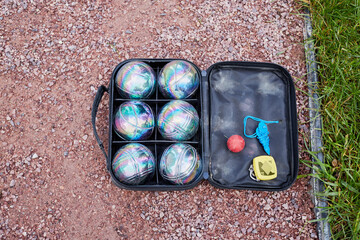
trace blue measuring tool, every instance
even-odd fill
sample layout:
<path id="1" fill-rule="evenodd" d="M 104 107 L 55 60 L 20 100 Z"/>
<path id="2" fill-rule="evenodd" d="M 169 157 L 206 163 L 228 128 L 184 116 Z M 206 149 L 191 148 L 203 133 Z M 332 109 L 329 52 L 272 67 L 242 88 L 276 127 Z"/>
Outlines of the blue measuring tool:
<path id="1" fill-rule="evenodd" d="M 277 123 L 279 123 L 279 121 L 266 121 L 262 119 L 251 116 L 246 116 L 244 119 L 244 135 L 249 138 L 254 138 L 256 137 L 262 145 L 265 151 L 269 156 L 270 154 L 270 144 L 269 133 L 268 128 L 266 124 Z M 248 118 L 255 120 L 253 121 L 258 121 L 259 123 L 254 134 L 248 135 L 246 133 L 246 123 Z"/>

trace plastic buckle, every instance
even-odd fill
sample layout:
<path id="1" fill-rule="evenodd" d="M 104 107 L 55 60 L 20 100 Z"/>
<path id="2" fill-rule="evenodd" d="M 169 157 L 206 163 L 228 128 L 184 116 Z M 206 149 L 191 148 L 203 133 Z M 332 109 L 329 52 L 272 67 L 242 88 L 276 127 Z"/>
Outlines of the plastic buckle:
<path id="1" fill-rule="evenodd" d="M 256 177 L 257 180 L 271 180 L 276 178 L 277 176 L 277 170 L 276 163 L 273 157 L 271 156 L 265 155 L 263 156 L 259 156 L 254 158 L 252 168 L 253 166 L 253 172 Z"/>
<path id="2" fill-rule="evenodd" d="M 253 180 L 258 182 L 259 181 L 260 181 L 255 175 L 253 167 L 253 165 L 251 164 L 248 170 L 249 170 L 250 174 L 250 178 Z"/>

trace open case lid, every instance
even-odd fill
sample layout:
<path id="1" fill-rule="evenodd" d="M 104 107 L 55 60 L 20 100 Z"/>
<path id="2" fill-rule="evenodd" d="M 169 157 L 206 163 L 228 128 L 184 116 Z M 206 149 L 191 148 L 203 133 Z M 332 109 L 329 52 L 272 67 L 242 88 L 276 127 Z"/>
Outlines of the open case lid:
<path id="1" fill-rule="evenodd" d="M 203 156 L 207 171 L 203 174 L 213 186 L 224 188 L 275 191 L 284 190 L 291 186 L 296 179 L 298 170 L 298 143 L 297 120 L 295 91 L 293 81 L 287 70 L 278 65 L 270 63 L 242 62 L 222 62 L 212 65 L 206 72 L 202 71 L 203 81 L 202 85 L 204 141 Z M 244 118 L 249 115 L 268 121 L 279 121 L 279 124 L 268 124 L 271 154 L 275 160 L 277 167 L 277 179 L 256 182 L 249 177 L 249 168 L 254 158 L 261 155 L 267 155 L 257 138 L 248 138 L 244 136 Z M 229 151 L 226 144 L 227 138 L 235 134 L 240 135 L 245 139 L 245 147 L 240 153 L 234 153 Z M 253 134 L 259 122 L 248 119 L 246 127 L 247 134 Z"/>
<path id="2" fill-rule="evenodd" d="M 150 65 L 158 76 L 160 71 L 168 62 L 181 59 L 130 59 L 122 62 L 114 69 L 110 81 L 109 92 L 110 96 L 109 101 L 109 144 L 107 166 L 113 181 L 118 187 L 133 190 L 165 191 L 192 189 L 203 179 L 207 179 L 214 187 L 238 189 L 276 191 L 285 190 L 296 180 L 298 169 L 297 119 L 296 110 L 296 101 L 293 81 L 287 70 L 278 65 L 270 63 L 244 62 L 218 62 L 205 71 L 201 71 L 196 65 L 186 60 L 196 68 L 198 74 L 202 76 L 199 89 L 191 99 L 183 99 L 194 106 L 200 115 L 200 126 L 197 135 L 191 140 L 182 142 L 193 145 L 202 156 L 203 168 L 199 177 L 189 184 L 183 185 L 172 185 L 159 178 L 158 169 L 156 169 L 156 177 L 141 185 L 126 185 L 117 180 L 111 168 L 112 158 L 119 147 L 131 142 L 122 140 L 114 133 L 113 124 L 113 116 L 116 106 L 128 100 L 120 98 L 114 86 L 115 78 L 118 71 L 123 65 L 131 61 L 142 61 Z M 277 167 L 277 178 L 271 180 L 258 182 L 251 179 L 248 170 L 254 158 L 260 155 L 266 155 L 262 146 L 256 138 L 251 139 L 244 136 L 243 120 L 248 114 L 268 121 L 276 120 L 280 123 L 269 125 L 271 154 L 275 159 Z M 150 140 L 136 141 L 145 145 L 154 153 L 155 158 L 159 159 L 166 146 L 176 142 L 163 139 L 155 132 Z M 241 135 L 245 140 L 245 148 L 239 153 L 231 153 L 226 146 L 227 138 L 234 134 Z M 139 100 L 148 103 L 156 114 L 165 103 L 174 99 L 163 99 L 157 88 L 153 98 Z M 247 133 L 253 133 L 258 123 L 248 119 L 247 128 Z"/>

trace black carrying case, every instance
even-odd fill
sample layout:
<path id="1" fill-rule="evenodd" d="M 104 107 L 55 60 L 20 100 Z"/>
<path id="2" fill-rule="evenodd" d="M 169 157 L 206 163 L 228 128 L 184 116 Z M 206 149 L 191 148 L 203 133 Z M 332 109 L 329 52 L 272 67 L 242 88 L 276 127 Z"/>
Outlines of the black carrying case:
<path id="1" fill-rule="evenodd" d="M 200 154 L 203 162 L 203 169 L 199 177 L 189 184 L 185 185 L 174 185 L 162 179 L 158 170 L 159 163 L 163 150 L 177 141 L 166 140 L 161 136 L 156 127 L 149 140 L 135 141 L 148 147 L 153 153 L 157 162 L 154 177 L 139 185 L 128 185 L 120 182 L 115 176 L 110 165 L 114 155 L 119 148 L 132 141 L 123 140 L 116 134 L 113 128 L 113 115 L 118 105 L 131 99 L 122 99 L 115 88 L 115 77 L 118 71 L 122 66 L 130 61 L 141 61 L 150 65 L 158 76 L 162 68 L 171 61 L 180 59 L 132 59 L 124 61 L 117 65 L 112 74 L 109 87 L 100 86 L 95 97 L 92 110 L 92 121 L 94 134 L 105 156 L 107 168 L 115 185 L 121 188 L 132 190 L 155 191 L 183 190 L 193 188 L 204 178 L 216 187 L 223 188 L 251 190 L 276 191 L 284 190 L 290 187 L 296 179 L 298 171 L 298 140 L 296 102 L 294 84 L 291 76 L 286 69 L 276 64 L 270 63 L 233 61 L 216 63 L 205 71 L 201 71 L 196 65 L 186 60 L 194 66 L 201 78 L 200 87 L 193 96 L 188 99 L 182 99 L 193 105 L 199 113 L 200 119 L 200 126 L 196 135 L 188 141 L 180 141 L 194 146 Z M 257 138 L 248 138 L 244 136 L 243 118 L 248 115 L 271 121 L 276 120 L 280 123 L 269 125 L 271 155 L 275 159 L 277 167 L 277 179 L 256 182 L 250 178 L 248 169 L 255 157 L 266 154 Z M 104 92 L 109 92 L 109 141 L 107 154 L 96 130 L 95 123 L 98 107 Z M 157 87 L 155 93 L 148 99 L 140 99 L 151 107 L 156 117 L 162 106 L 172 100 L 164 98 Z M 227 138 L 235 134 L 241 135 L 245 141 L 245 148 L 239 153 L 231 153 L 226 146 Z M 249 119 L 247 125 L 247 133 L 254 133 L 258 123 Z"/>

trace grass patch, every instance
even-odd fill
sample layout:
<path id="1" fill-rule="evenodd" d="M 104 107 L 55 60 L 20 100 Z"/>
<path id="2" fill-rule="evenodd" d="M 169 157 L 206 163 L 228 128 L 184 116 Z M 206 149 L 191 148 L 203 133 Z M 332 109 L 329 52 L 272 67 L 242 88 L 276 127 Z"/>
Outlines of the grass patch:
<path id="1" fill-rule="evenodd" d="M 323 139 L 325 163 L 318 167 L 318 176 L 325 182 L 326 190 L 323 195 L 328 198 L 329 208 L 329 214 L 328 219 L 334 239 L 360 239 L 360 108 L 360 0 L 310 0 L 310 6 L 317 59 L 319 63 L 318 67 L 319 79 L 319 95 L 321 99 L 321 110 L 323 121 Z"/>

